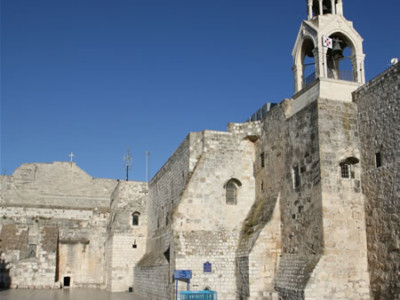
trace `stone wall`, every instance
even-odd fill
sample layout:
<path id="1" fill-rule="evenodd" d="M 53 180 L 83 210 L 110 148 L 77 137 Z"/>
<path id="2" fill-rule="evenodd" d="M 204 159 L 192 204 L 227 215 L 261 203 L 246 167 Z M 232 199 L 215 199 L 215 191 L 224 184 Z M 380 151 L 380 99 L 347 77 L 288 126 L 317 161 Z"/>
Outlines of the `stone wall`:
<path id="1" fill-rule="evenodd" d="M 116 185 L 116 181 L 107 179 L 96 179 L 91 177 L 73 163 L 61 162 L 55 162 L 47 164 L 24 164 L 17 168 L 11 176 L 2 176 L 1 200 L 4 204 L 23 205 L 26 207 L 41 206 L 84 208 L 109 207 L 110 196 Z"/>
<path id="2" fill-rule="evenodd" d="M 147 234 L 146 254 L 138 263 L 134 270 L 134 274 L 135 288 L 137 292 L 151 299 L 168 299 L 173 292 L 173 287 L 172 273 L 175 268 L 174 259 L 174 246 L 171 225 L 173 221 L 173 215 L 176 208 L 190 178 L 198 157 L 199 148 L 195 141 L 198 135 L 197 133 L 190 133 L 174 153 L 154 177 L 149 184 L 149 198 L 147 208 L 148 227 Z M 140 283 L 136 285 L 136 281 L 142 282 L 143 278 L 148 278 L 145 284 Z M 167 272 L 161 275 L 160 272 Z M 164 279 L 160 281 L 160 276 Z"/>
<path id="3" fill-rule="evenodd" d="M 183 193 L 179 204 L 173 216 L 173 228 L 175 251 L 175 268 L 183 270 L 192 270 L 193 274 L 192 283 L 192 289 L 201 290 L 207 287 L 218 292 L 219 297 L 223 299 L 236 299 L 236 250 L 238 246 L 242 223 L 255 200 L 253 169 L 254 159 L 254 138 L 259 132 L 253 128 L 260 129 L 253 124 L 242 127 L 237 124 L 230 124 L 230 132 L 203 131 L 195 143 L 202 142 L 202 151 L 186 189 Z M 236 204 L 227 204 L 226 193 L 226 184 L 233 179 L 237 184 Z M 212 272 L 203 272 L 203 265 L 208 262 L 212 264 Z"/>
<path id="4" fill-rule="evenodd" d="M 241 261 L 248 259 L 251 271 L 251 257 L 258 257 L 275 278 L 271 280 L 265 274 L 263 280 L 259 279 L 257 286 L 250 283 L 260 275 L 249 272 L 247 279 L 242 269 L 238 279 L 242 286 L 239 290 L 243 299 L 247 296 L 254 297 L 262 294 L 260 290 L 264 284 L 265 292 L 272 293 L 271 282 L 275 282 L 275 288 L 284 299 L 331 299 L 333 294 L 338 299 L 368 299 L 368 278 L 363 201 L 360 186 L 359 142 L 357 134 L 356 106 L 348 102 L 318 99 L 292 115 L 293 100 L 286 100 L 271 110 L 263 122 L 263 132 L 257 143 L 257 162 L 255 167 L 257 200 L 245 222 L 239 250 Z M 267 257 L 257 253 L 257 248 L 268 242 L 268 233 L 262 230 L 268 226 L 279 234 L 279 220 L 272 217 L 278 198 L 280 210 L 281 234 L 269 239 L 271 250 L 276 250 Z M 356 163 L 352 165 L 349 178 L 341 178 L 340 164 L 348 158 L 355 159 Z M 248 290 L 244 289 L 249 281 Z M 349 263 L 349 257 L 355 257 Z"/>
<path id="5" fill-rule="evenodd" d="M 148 188 L 147 183 L 138 182 L 120 181 L 111 198 L 111 212 L 107 232 L 108 236 L 106 244 L 106 256 L 107 290 L 114 291 L 126 291 L 134 285 L 133 270 L 138 261 L 142 258 L 146 251 L 147 231 L 147 211 L 146 207 L 148 198 Z"/>
<path id="6" fill-rule="evenodd" d="M 50 226 L 26 226 L 26 224 L 4 224 L 1 229 L 0 234 L 0 254 L 2 251 L 2 262 L 7 265 L 8 271 L 4 270 L 6 274 L 3 273 L 3 282 L 5 279 L 9 282 L 5 287 L 17 288 L 15 287 L 24 288 L 33 287 L 50 288 L 55 286 L 56 260 L 58 233 L 58 228 Z"/>
<path id="7" fill-rule="evenodd" d="M 154 265 L 147 261 L 145 262 L 146 266 L 136 266 L 134 275 L 135 287 L 135 292 L 143 296 L 147 299 L 152 300 L 164 300 L 175 299 L 171 293 L 171 285 L 169 275 L 170 273 L 170 266 L 166 263 L 162 263 L 156 260 L 151 260 L 156 264 Z"/>
<path id="8" fill-rule="evenodd" d="M 0 220 L 1 238 L 0 252 L 4 252 L 5 263 L 11 268 L 9 274 L 12 287 L 53 287 L 63 285 L 66 277 L 70 279 L 69 286 L 82 287 L 104 287 L 104 247 L 111 194 L 117 183 L 116 181 L 103 179 L 93 179 L 73 163 L 56 162 L 49 164 L 25 164 L 16 170 L 12 176 L 2 176 L 1 199 L 0 212 L 2 216 Z M 14 226 L 15 230 L 9 229 Z"/>
<path id="9" fill-rule="evenodd" d="M 269 275 L 264 275 L 263 283 L 256 289 L 252 287 L 253 293 L 261 293 L 260 289 L 265 288 L 264 292 L 274 293 L 273 284 L 283 299 L 303 299 L 304 291 L 313 270 L 323 251 L 321 194 L 318 134 L 318 110 L 316 102 L 311 104 L 291 117 L 287 118 L 294 100 L 285 100 L 280 105 L 273 107 L 263 122 L 263 132 L 257 144 L 257 160 L 255 170 L 257 186 L 257 200 L 252 213 L 246 221 L 244 231 L 248 236 L 243 239 L 241 246 L 243 250 L 248 249 L 250 258 L 259 256 L 268 268 Z M 269 255 L 263 257 L 255 251 L 267 240 L 271 247 Z M 264 227 L 270 228 L 272 232 L 263 232 Z M 277 205 L 279 212 L 274 213 Z M 275 213 L 281 217 L 273 217 Z"/>
<path id="10" fill-rule="evenodd" d="M 358 106 L 358 119 L 360 130 L 362 168 L 362 190 L 366 198 L 365 214 L 366 214 L 368 250 L 368 260 L 371 279 L 371 289 L 373 299 L 400 299 L 400 231 L 399 227 L 400 219 L 400 178 L 399 174 L 400 164 L 400 64 L 397 64 L 355 92 L 354 99 Z M 376 161 L 380 155 L 380 164 Z"/>
<path id="11" fill-rule="evenodd" d="M 357 112 L 357 106 L 353 103 L 340 101 L 318 99 L 318 129 L 322 201 L 322 229 L 323 255 L 315 268 L 305 291 L 305 299 L 332 299 L 333 295 L 337 299 L 369 299 L 369 281 L 366 245 L 364 202 L 360 184 L 362 164 L 360 160 L 360 145 L 358 133 Z"/>

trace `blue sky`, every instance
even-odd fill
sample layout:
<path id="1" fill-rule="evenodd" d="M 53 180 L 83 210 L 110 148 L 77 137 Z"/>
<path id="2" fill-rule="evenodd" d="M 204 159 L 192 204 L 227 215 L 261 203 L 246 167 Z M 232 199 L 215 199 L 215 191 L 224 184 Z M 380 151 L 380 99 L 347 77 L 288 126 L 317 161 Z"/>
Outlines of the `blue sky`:
<path id="1" fill-rule="evenodd" d="M 306 18 L 306 0 L 277 1 L 261 0 L 111 0 L 1 0 L 1 174 L 11 174 L 21 163 L 67 161 L 69 152 L 75 153 L 74 161 L 93 177 L 125 179 L 123 156 L 129 146 L 133 157 L 130 180 L 146 180 L 146 151 L 151 151 L 150 172 L 152 176 L 161 167 L 190 131 L 213 130 L 225 130 L 228 122 L 243 122 L 266 102 L 278 102 L 293 95 L 292 57 L 291 53 L 301 21 Z M 344 13 L 363 37 L 367 81 L 387 68 L 391 58 L 400 56 L 400 38 L 399 0 L 344 0 Z"/>

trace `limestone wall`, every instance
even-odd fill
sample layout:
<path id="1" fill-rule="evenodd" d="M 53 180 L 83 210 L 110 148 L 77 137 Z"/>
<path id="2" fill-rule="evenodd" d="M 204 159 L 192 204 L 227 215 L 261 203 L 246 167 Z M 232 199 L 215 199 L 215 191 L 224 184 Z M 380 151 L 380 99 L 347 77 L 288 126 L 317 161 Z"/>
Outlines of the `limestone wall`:
<path id="1" fill-rule="evenodd" d="M 113 193 L 111 200 L 111 213 L 107 229 L 106 256 L 107 290 L 114 291 L 128 291 L 129 288 L 134 286 L 134 268 L 138 261 L 142 258 L 146 251 L 147 233 L 147 211 L 146 207 L 148 200 L 148 188 L 147 183 L 139 182 L 121 181 Z"/>
<path id="2" fill-rule="evenodd" d="M 75 165 L 70 163 L 57 162 L 49 164 L 25 164 L 16 170 L 12 176 L 2 177 L 0 212 L 2 216 L 0 220 L 1 236 L 6 237 L 0 245 L 0 250 L 11 268 L 9 275 L 13 287 L 51 287 L 63 285 L 66 277 L 70 279 L 69 286 L 82 287 L 104 287 L 105 280 L 104 273 L 104 244 L 106 240 L 106 231 L 109 214 L 110 196 L 117 183 L 113 180 L 93 179 Z M 53 228 L 55 233 L 50 235 L 47 228 Z M 8 226 L 16 226 L 17 230 L 10 230 Z M 10 241 L 18 240 L 17 244 Z M 35 253 L 30 253 L 33 248 Z"/>
<path id="3" fill-rule="evenodd" d="M 186 187 L 187 182 L 191 180 L 192 172 L 196 165 L 201 149 L 201 144 L 197 140 L 198 133 L 191 133 L 182 143 L 165 164 L 154 177 L 149 184 L 149 198 L 147 208 L 147 233 L 146 254 L 138 263 L 134 269 L 134 273 L 135 289 L 138 293 L 151 299 L 169 299 L 173 292 L 174 287 L 172 277 L 172 273 L 175 268 L 174 247 L 171 225 L 173 221 L 173 214 Z M 143 283 L 144 278 L 147 280 Z M 167 272 L 162 274 L 159 272 Z"/>
<path id="4" fill-rule="evenodd" d="M 11 176 L 2 176 L 1 198 L 4 205 L 23 205 L 26 207 L 41 206 L 85 208 L 104 207 L 109 207 L 110 196 L 116 185 L 116 181 L 107 179 L 95 179 L 91 177 L 73 163 L 61 162 L 55 162 L 47 164 L 24 164 L 17 168 Z"/>
<path id="5" fill-rule="evenodd" d="M 174 214 L 173 227 L 175 249 L 175 269 L 193 270 L 192 289 L 201 290 L 207 287 L 218 292 L 219 297 L 223 299 L 236 299 L 236 255 L 242 223 L 254 202 L 255 197 L 253 169 L 255 145 L 247 135 L 253 137 L 258 133 L 253 130 L 241 130 L 240 126 L 231 124 L 231 128 L 236 127 L 237 132 L 224 132 L 204 131 L 198 140 L 202 142 L 202 151 L 186 189 Z M 226 198 L 226 183 L 232 179 L 237 180 L 238 184 L 236 204 L 228 204 Z M 207 262 L 211 263 L 213 272 L 203 272 L 203 265 Z"/>
<path id="6" fill-rule="evenodd" d="M 365 214 L 366 214 L 368 250 L 368 259 L 371 282 L 372 298 L 377 299 L 400 299 L 400 232 L 399 228 L 400 218 L 400 178 L 399 174 L 400 164 L 400 64 L 397 64 L 364 86 L 354 93 L 354 99 L 358 106 L 358 119 L 360 130 L 362 168 L 362 190 L 366 198 Z M 377 155 L 381 156 L 381 167 L 377 163 Z"/>
<path id="7" fill-rule="evenodd" d="M 364 198 L 361 192 L 360 176 L 363 165 L 360 161 L 360 145 L 358 136 L 357 113 L 357 108 L 355 104 L 338 101 L 319 99 L 318 104 L 318 128 L 321 176 L 322 204 L 322 228 L 323 255 L 315 268 L 305 291 L 305 299 L 355 299 L 369 299 L 369 281 L 366 244 L 364 205 Z M 341 166 L 344 161 L 347 165 L 348 175 L 344 174 Z"/>
<path id="8" fill-rule="evenodd" d="M 323 252 L 322 219 L 318 133 L 318 111 L 316 101 L 287 119 L 294 100 L 286 100 L 270 111 L 263 123 L 263 132 L 257 144 L 257 157 L 255 170 L 257 189 L 257 201 L 245 224 L 241 249 L 249 251 L 249 258 L 258 257 L 263 260 L 263 265 L 269 268 L 262 279 L 258 278 L 254 275 L 249 274 L 249 282 L 252 276 L 258 282 L 249 287 L 253 294 L 256 292 L 261 293 L 260 289 L 264 288 L 266 292 L 273 293 L 272 284 L 279 292 L 280 296 L 286 299 L 302 299 L 304 291 L 313 269 Z M 271 248 L 263 255 L 257 253 L 264 243 L 268 243 Z M 270 232 L 263 231 L 264 228 L 270 228 Z M 274 217 L 277 213 L 276 206 L 279 210 L 278 217 Z"/>
<path id="9" fill-rule="evenodd" d="M 164 300 L 173 299 L 171 293 L 171 287 L 169 275 L 170 273 L 170 268 L 168 264 L 158 264 L 151 267 L 149 263 L 148 266 L 139 267 L 141 266 L 135 267 L 135 274 L 134 278 L 135 284 L 135 292 L 145 297 L 150 300 Z"/>

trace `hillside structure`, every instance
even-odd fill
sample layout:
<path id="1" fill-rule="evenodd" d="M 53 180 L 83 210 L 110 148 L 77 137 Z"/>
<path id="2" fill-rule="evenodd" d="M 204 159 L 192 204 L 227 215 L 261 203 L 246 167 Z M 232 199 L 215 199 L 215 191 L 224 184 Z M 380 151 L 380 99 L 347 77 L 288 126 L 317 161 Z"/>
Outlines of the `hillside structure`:
<path id="1" fill-rule="evenodd" d="M 227 132 L 209 131 L 191 132 L 165 164 L 149 182 L 124 181 L 92 178 L 73 162 L 27 163 L 17 168 L 11 176 L 1 176 L 0 213 L 0 285 L 4 288 L 66 288 L 87 287 L 118 291 L 133 290 L 151 300 L 175 299 L 176 292 L 187 289 L 187 281 L 174 281 L 174 270 L 191 270 L 190 289 L 195 290 L 212 289 L 222 300 L 321 300 L 400 299 L 400 122 L 400 63 L 396 64 L 369 82 L 365 84 L 363 41 L 351 22 L 344 17 L 342 0 L 307 0 L 308 19 L 302 22 L 292 53 L 295 94 L 276 105 L 266 104 L 245 123 L 229 123 Z"/>

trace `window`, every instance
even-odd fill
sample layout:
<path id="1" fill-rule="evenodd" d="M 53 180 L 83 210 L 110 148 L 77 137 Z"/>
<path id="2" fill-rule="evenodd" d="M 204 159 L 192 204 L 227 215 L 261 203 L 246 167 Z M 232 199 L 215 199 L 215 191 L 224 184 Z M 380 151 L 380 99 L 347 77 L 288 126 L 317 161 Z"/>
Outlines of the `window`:
<path id="1" fill-rule="evenodd" d="M 377 169 L 378 168 L 382 166 L 382 156 L 381 152 L 379 152 L 375 154 L 375 159 Z"/>
<path id="2" fill-rule="evenodd" d="M 139 219 L 140 213 L 138 212 L 134 212 L 132 215 L 132 225 L 134 226 L 138 226 L 139 224 Z"/>
<path id="3" fill-rule="evenodd" d="M 347 164 L 344 163 L 340 165 L 341 171 L 341 177 L 344 178 L 350 178 L 350 166 L 351 165 Z"/>
<path id="4" fill-rule="evenodd" d="M 241 182 L 239 180 L 235 179 L 230 179 L 225 185 L 224 187 L 226 191 L 226 204 L 231 205 L 236 205 L 237 203 L 238 188 L 241 186 Z"/>
<path id="5" fill-rule="evenodd" d="M 300 179 L 300 170 L 298 166 L 294 166 L 293 169 L 292 173 L 293 179 L 293 187 L 295 188 L 299 187 L 301 182 Z"/>
<path id="6" fill-rule="evenodd" d="M 264 168 L 265 166 L 265 156 L 264 151 L 262 154 L 261 152 L 260 158 L 260 162 L 261 168 Z"/>
<path id="7" fill-rule="evenodd" d="M 36 257 L 37 245 L 35 244 L 29 244 L 28 247 L 28 257 Z"/>
<path id="8" fill-rule="evenodd" d="M 359 161 L 357 158 L 353 157 L 349 157 L 339 163 L 340 168 L 340 172 L 341 178 L 350 179 L 356 178 L 355 177 L 355 166 Z"/>

